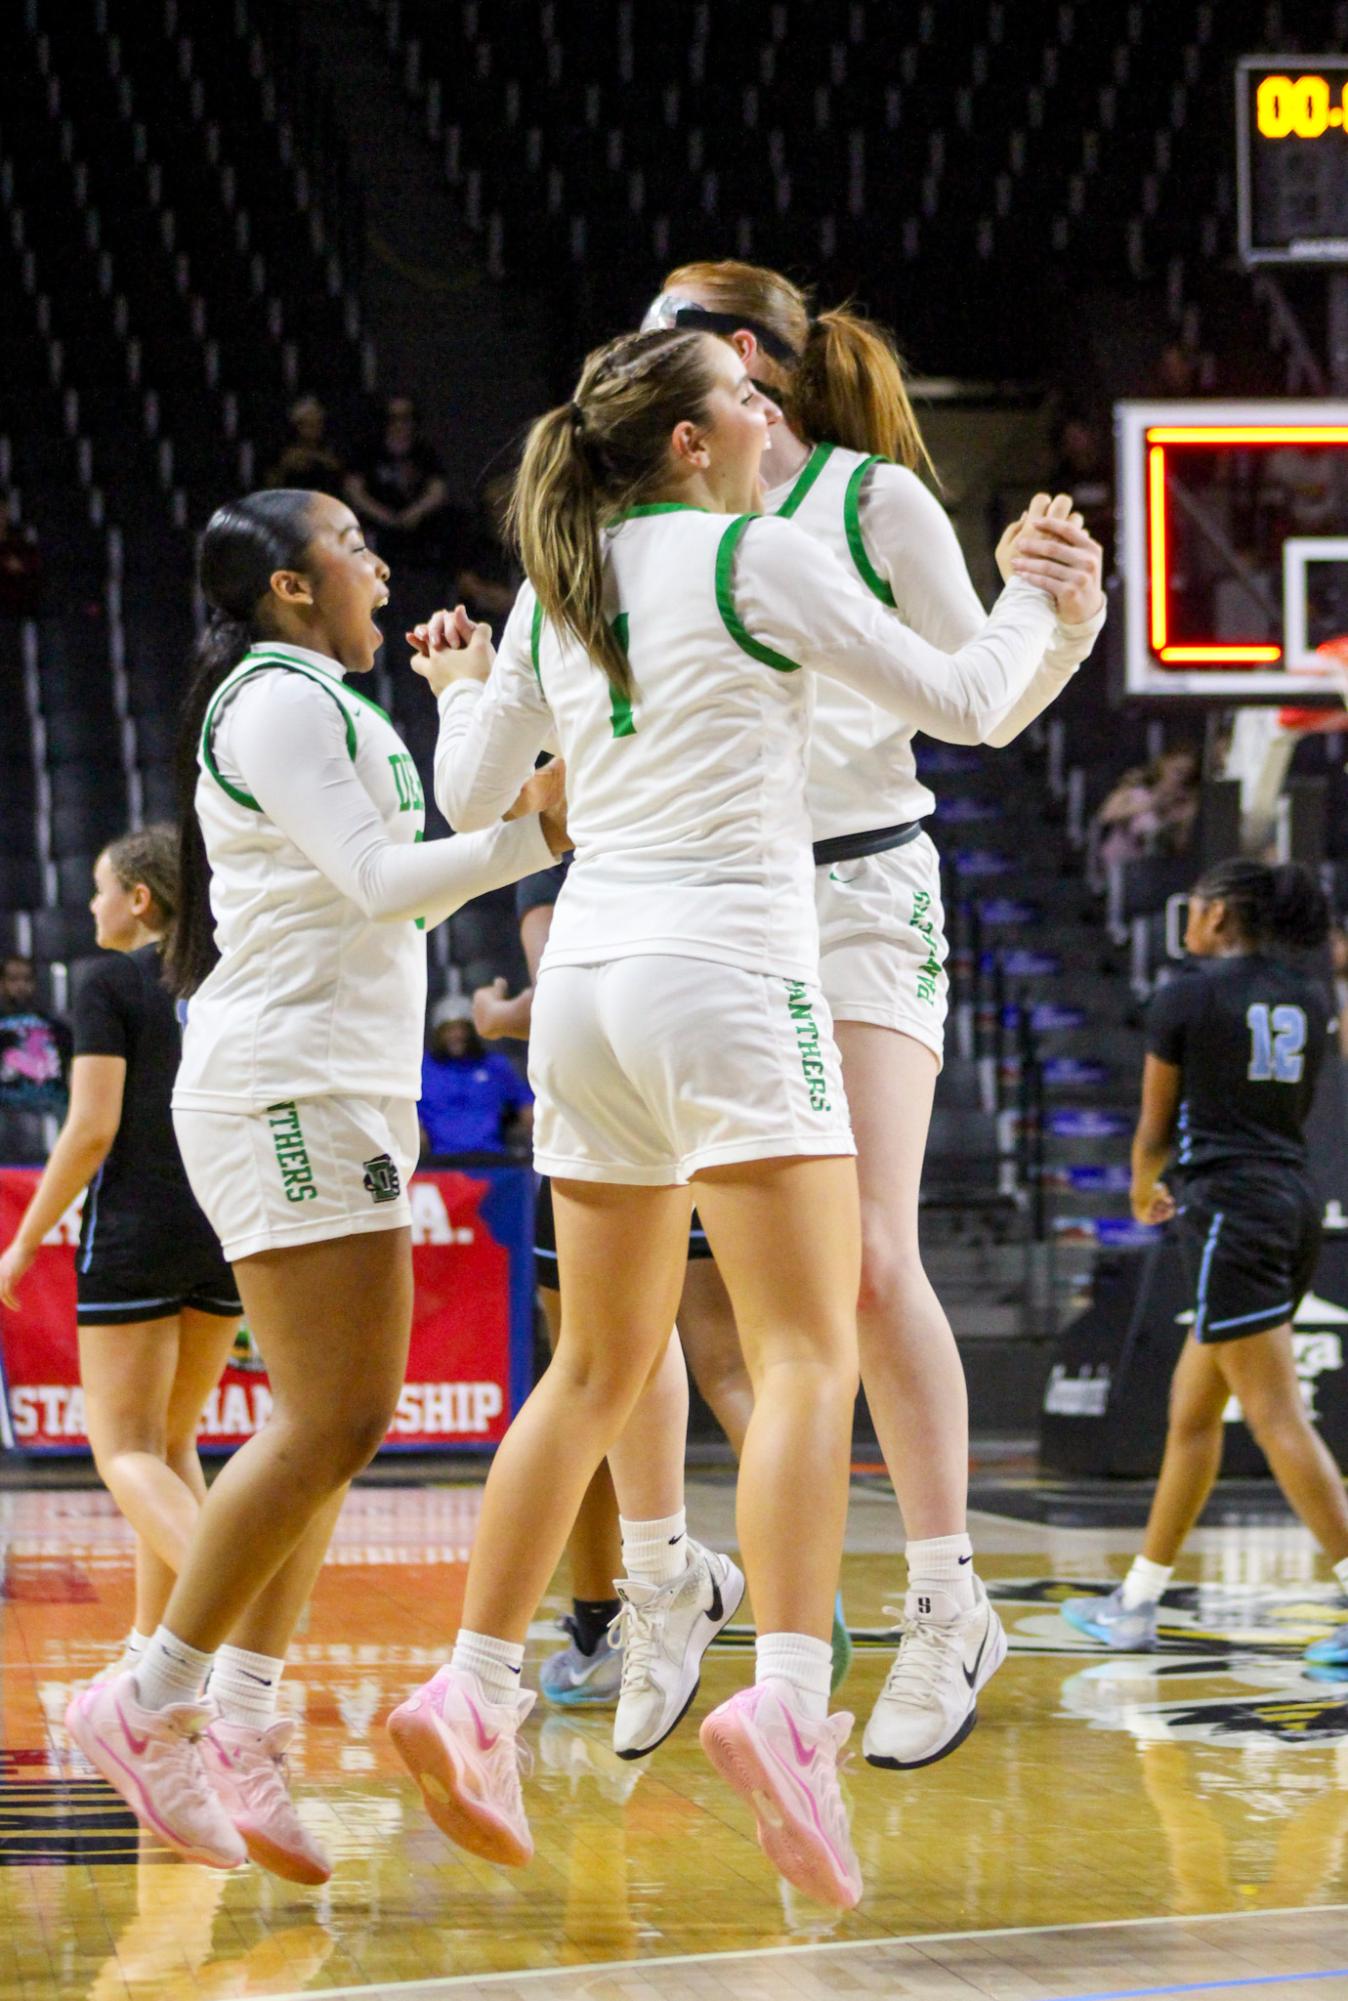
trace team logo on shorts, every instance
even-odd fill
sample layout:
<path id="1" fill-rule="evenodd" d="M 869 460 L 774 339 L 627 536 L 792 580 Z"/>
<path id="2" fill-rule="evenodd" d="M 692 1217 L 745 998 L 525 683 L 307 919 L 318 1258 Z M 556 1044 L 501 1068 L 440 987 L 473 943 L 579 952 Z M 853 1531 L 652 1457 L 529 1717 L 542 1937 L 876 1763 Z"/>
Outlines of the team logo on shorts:
<path id="1" fill-rule="evenodd" d="M 401 1193 L 401 1181 L 397 1166 L 389 1154 L 385 1153 L 364 1163 L 363 1185 L 375 1203 L 384 1203 L 397 1200 Z"/>

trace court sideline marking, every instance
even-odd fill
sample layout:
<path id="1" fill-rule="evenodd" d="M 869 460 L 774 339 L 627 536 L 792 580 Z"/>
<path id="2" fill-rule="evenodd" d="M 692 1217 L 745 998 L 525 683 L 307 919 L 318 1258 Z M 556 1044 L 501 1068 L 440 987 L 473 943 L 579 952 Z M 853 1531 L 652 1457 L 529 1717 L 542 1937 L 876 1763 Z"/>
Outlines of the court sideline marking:
<path id="1" fill-rule="evenodd" d="M 822 1941 L 812 1944 L 666 1955 L 634 1959 L 430 1977 L 399 1981 L 372 1979 L 357 1986 L 299 1990 L 269 1997 L 269 2001 L 361 2001 L 361 1997 L 426 1994 L 479 1985 L 644 1971 L 656 1968 L 852 1952 L 899 1946 L 924 1947 L 1002 1938 L 1065 1935 L 1153 1926 L 1184 1925 L 1348 1913 L 1348 1902 L 1329 1905 L 1152 1917 L 895 1936 L 884 1935 L 862 1940 Z M 1140 2001 L 1142 1997 L 1326 1979 L 1341 1975 L 1345 1969 L 1327 1969 L 1321 1972 L 1219 1979 L 1186 1986 L 1162 1986 L 1056 1997 L 1056 2001 Z"/>

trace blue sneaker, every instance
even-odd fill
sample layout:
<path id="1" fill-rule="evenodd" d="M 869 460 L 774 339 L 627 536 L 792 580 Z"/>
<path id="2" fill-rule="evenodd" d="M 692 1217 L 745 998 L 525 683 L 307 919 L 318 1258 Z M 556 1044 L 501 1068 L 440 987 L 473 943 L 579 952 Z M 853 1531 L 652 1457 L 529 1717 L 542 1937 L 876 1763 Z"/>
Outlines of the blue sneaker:
<path id="1" fill-rule="evenodd" d="M 1125 1652 L 1150 1651 L 1156 1647 L 1158 1605 L 1151 1601 L 1127 1610 L 1123 1603 L 1123 1589 L 1121 1585 L 1108 1595 L 1068 1600 L 1059 1605 L 1060 1615 L 1076 1630 L 1114 1650 Z"/>
<path id="2" fill-rule="evenodd" d="M 577 1643 L 575 1620 L 567 1616 L 558 1621 L 559 1628 L 570 1635 L 570 1644 L 549 1657 L 543 1664 L 539 1676 L 540 1691 L 549 1703 L 565 1707 L 602 1707 L 615 1705 L 620 1691 L 623 1657 L 621 1648 L 613 1645 L 607 1633 L 601 1636 L 592 1654 L 586 1656 Z"/>
<path id="3" fill-rule="evenodd" d="M 1313 1643 L 1306 1648 L 1303 1658 L 1308 1663 L 1316 1666 L 1337 1669 L 1341 1677 L 1348 1678 L 1348 1615 L 1343 1622 L 1324 1638 Z"/>

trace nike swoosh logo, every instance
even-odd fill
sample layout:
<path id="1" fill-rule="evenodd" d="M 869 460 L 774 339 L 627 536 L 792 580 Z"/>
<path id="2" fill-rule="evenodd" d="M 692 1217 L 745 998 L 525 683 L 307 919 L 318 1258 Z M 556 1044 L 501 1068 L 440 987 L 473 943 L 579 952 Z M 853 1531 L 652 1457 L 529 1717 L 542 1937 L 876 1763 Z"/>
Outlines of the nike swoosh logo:
<path id="1" fill-rule="evenodd" d="M 712 1584 L 712 1605 L 706 1615 L 712 1623 L 719 1624 L 724 1616 L 723 1600 L 718 1580 L 713 1573 Z"/>
<path id="2" fill-rule="evenodd" d="M 818 1754 L 816 1749 L 807 1750 L 797 1731 L 792 1717 L 788 1709 L 782 1704 L 782 1713 L 786 1721 L 798 1763 L 803 1770 L 808 1770 L 813 1766 Z"/>
<path id="3" fill-rule="evenodd" d="M 978 1669 L 990 1636 L 990 1622 L 978 1651 L 972 1671 L 962 1666 L 967 1685 L 972 1692 L 975 1688 Z"/>
<path id="4" fill-rule="evenodd" d="M 488 1735 L 478 1711 L 470 1698 L 464 1697 L 474 1721 L 479 1748 L 485 1753 L 490 1751 L 499 1741 L 499 1732 L 495 1735 Z"/>
<path id="5" fill-rule="evenodd" d="M 957 1562 L 961 1565 L 965 1565 L 972 1562 L 972 1555 L 960 1556 Z"/>
<path id="6" fill-rule="evenodd" d="M 137 1736 L 127 1721 L 119 1701 L 115 1701 L 115 1707 L 129 1747 L 135 1756 L 143 1756 L 148 1744 L 148 1734 Z"/>
<path id="7" fill-rule="evenodd" d="M 242 1670 L 238 1671 L 246 1678 L 252 1680 L 259 1685 L 265 1687 L 272 1687 L 272 1681 L 270 1677 L 256 1674 L 251 1671 Z"/>

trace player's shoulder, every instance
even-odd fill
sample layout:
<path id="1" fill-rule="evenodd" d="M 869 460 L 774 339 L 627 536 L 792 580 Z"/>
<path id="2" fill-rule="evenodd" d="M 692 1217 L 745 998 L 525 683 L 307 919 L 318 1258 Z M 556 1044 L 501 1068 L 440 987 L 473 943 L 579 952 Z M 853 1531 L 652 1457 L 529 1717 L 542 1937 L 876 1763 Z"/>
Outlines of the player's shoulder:
<path id="1" fill-rule="evenodd" d="M 1206 1008 L 1212 992 L 1211 980 L 1202 962 L 1189 960 L 1177 967 L 1166 981 L 1155 989 L 1147 1005 L 1147 1023 L 1151 1027 L 1196 1019 Z"/>

